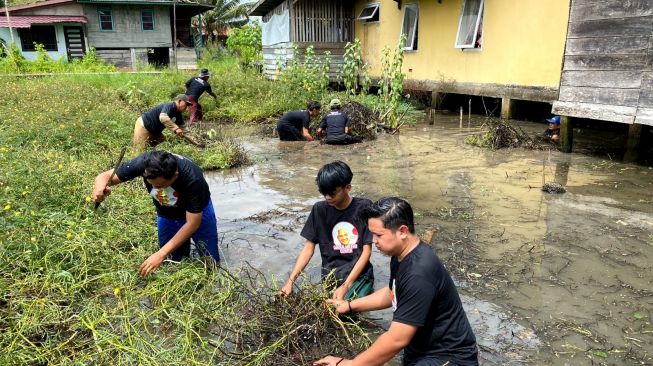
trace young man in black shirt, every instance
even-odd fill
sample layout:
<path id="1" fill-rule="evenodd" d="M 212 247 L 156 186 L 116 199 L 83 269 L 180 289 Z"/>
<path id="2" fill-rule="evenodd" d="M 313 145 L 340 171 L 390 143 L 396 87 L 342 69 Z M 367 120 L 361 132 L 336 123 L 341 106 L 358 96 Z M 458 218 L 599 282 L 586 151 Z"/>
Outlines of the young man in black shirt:
<path id="1" fill-rule="evenodd" d="M 185 84 L 186 88 L 185 95 L 189 96 L 189 100 L 192 104 L 189 109 L 190 113 L 189 120 L 189 124 L 191 125 L 202 119 L 203 114 L 201 105 L 199 104 L 199 100 L 202 94 L 206 92 L 210 95 L 217 101 L 217 96 L 213 93 L 211 85 L 208 82 L 209 77 L 212 76 L 208 69 L 202 69 L 198 77 L 189 79 Z"/>
<path id="2" fill-rule="evenodd" d="M 349 135 L 350 120 L 346 113 L 341 111 L 341 102 L 337 99 L 333 99 L 330 103 L 331 112 L 324 117 L 321 122 L 317 131 L 318 136 L 322 135 L 323 132 L 326 133 L 325 143 L 335 145 L 343 145 L 355 143 L 362 141 L 359 138 Z"/>
<path id="3" fill-rule="evenodd" d="M 171 102 L 163 103 L 145 112 L 135 123 L 133 140 L 134 148 L 134 152 L 138 152 L 144 149 L 148 145 L 153 147 L 166 140 L 162 131 L 167 128 L 179 137 L 183 137 L 185 133 L 184 128 L 184 123 L 182 114 L 191 103 L 186 95 L 180 94 Z"/>
<path id="4" fill-rule="evenodd" d="M 394 314 L 389 330 L 379 337 L 370 348 L 351 360 L 330 356 L 315 362 L 314 365 L 382 365 L 404 348 L 403 366 L 440 366 L 444 365 L 471 366 L 479 365 L 476 340 L 451 277 L 433 250 L 415 234 L 412 209 L 407 202 L 399 198 L 392 197 L 382 199 L 362 211 L 361 218 L 367 221 L 376 247 L 383 253 L 391 256 L 391 275 L 388 287 L 383 288 L 366 297 L 350 301 L 332 300 L 327 301 L 335 306 L 338 313 L 370 311 L 392 307 Z"/>
<path id="5" fill-rule="evenodd" d="M 348 165 L 340 161 L 335 161 L 324 166 L 319 170 L 316 180 L 320 192 L 326 199 L 314 205 L 301 233 L 306 241 L 289 278 L 281 290 L 282 295 L 287 296 L 291 294 L 295 281 L 309 262 L 314 253 L 316 245 L 319 245 L 322 261 L 322 278 L 324 279 L 333 271 L 336 282 L 336 288 L 333 295 L 333 299 L 346 299 L 363 296 L 372 292 L 374 280 L 372 264 L 369 262 L 372 238 L 366 224 L 358 219 L 359 211 L 372 203 L 368 200 L 350 196 L 353 173 Z"/>
<path id="6" fill-rule="evenodd" d="M 321 111 L 321 106 L 319 102 L 315 101 L 308 102 L 307 110 L 290 111 L 283 115 L 277 123 L 277 131 L 281 141 L 300 141 L 304 140 L 309 141 L 314 141 L 309 129 L 311 118 L 314 118 L 320 115 Z"/>
<path id="7" fill-rule="evenodd" d="M 96 176 L 92 196 L 95 202 L 101 202 L 112 192 L 110 187 L 142 176 L 147 191 L 151 196 L 157 212 L 157 224 L 160 249 L 145 260 L 138 270 L 141 275 L 145 276 L 155 271 L 167 256 L 171 256 L 172 260 L 178 261 L 190 254 L 190 239 L 192 239 L 201 255 L 211 255 L 215 264 L 219 265 L 217 221 L 211 201 L 209 188 L 202 171 L 195 163 L 185 157 L 162 151 L 153 151 L 141 155 L 119 166 L 114 176 L 112 169 Z"/>

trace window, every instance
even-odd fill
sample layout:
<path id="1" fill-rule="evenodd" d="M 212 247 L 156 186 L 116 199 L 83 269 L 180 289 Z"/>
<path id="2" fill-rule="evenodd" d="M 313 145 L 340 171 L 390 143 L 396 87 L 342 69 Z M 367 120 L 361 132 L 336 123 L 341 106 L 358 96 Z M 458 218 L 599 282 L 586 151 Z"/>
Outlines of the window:
<path id="1" fill-rule="evenodd" d="M 19 28 L 18 30 L 21 43 L 21 47 L 23 51 L 35 51 L 35 43 L 43 45 L 46 51 L 58 51 L 55 27 L 53 26 L 43 26 L 33 25 L 29 28 Z"/>
<path id="2" fill-rule="evenodd" d="M 142 10 L 141 12 L 142 30 L 145 31 L 152 31 L 155 29 L 154 26 L 154 11 L 152 10 Z"/>
<path id="3" fill-rule="evenodd" d="M 482 24 L 484 0 L 465 0 L 463 7 L 458 29 L 458 32 L 455 47 L 463 49 L 468 48 L 481 48 L 482 40 Z"/>
<path id="4" fill-rule="evenodd" d="M 378 3 L 374 3 L 372 4 L 367 4 L 362 10 L 357 19 L 362 20 L 366 23 L 374 22 L 378 22 L 379 20 L 379 5 Z"/>
<path id="5" fill-rule="evenodd" d="M 404 46 L 404 50 L 417 50 L 418 44 L 418 21 L 419 13 L 418 8 L 416 4 L 406 4 L 404 11 L 404 16 L 403 18 L 401 35 L 406 35 Z"/>
<path id="6" fill-rule="evenodd" d="M 98 12 L 100 26 L 100 30 L 103 31 L 113 31 L 114 27 L 112 15 L 112 10 L 108 9 L 99 9 Z"/>

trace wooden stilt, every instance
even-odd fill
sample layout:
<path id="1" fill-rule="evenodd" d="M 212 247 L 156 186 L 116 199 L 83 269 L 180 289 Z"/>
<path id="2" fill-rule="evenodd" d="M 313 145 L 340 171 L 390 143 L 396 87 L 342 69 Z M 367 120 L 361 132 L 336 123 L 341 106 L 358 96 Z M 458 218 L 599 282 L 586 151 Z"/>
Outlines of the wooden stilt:
<path id="1" fill-rule="evenodd" d="M 572 153 L 573 137 L 573 122 L 571 117 L 565 116 L 561 116 L 560 131 L 560 151 L 567 153 Z"/>
<path id="2" fill-rule="evenodd" d="M 636 162 L 638 159 L 638 154 L 640 146 L 642 127 L 642 125 L 638 124 L 633 124 L 629 126 L 627 143 L 626 144 L 626 151 L 624 157 L 624 162 Z"/>
<path id="3" fill-rule="evenodd" d="M 503 99 L 502 97 L 501 108 L 501 118 L 504 119 L 509 119 L 513 117 L 514 107 L 514 102 L 511 98 L 504 97 Z"/>

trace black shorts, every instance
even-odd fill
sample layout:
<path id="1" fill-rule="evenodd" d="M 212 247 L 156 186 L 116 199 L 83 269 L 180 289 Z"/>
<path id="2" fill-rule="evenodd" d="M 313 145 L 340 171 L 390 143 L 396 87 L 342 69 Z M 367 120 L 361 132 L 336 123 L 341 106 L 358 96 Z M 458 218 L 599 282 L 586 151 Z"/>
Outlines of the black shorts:
<path id="1" fill-rule="evenodd" d="M 279 137 L 280 141 L 303 141 L 302 133 L 293 126 L 289 124 L 281 122 L 277 124 L 277 130 Z"/>
<path id="2" fill-rule="evenodd" d="M 361 138 L 357 137 L 358 136 L 345 135 L 345 136 L 337 138 L 338 139 L 329 139 L 328 136 L 325 142 L 326 144 L 335 145 L 346 145 L 351 144 L 358 143 L 362 141 Z"/>

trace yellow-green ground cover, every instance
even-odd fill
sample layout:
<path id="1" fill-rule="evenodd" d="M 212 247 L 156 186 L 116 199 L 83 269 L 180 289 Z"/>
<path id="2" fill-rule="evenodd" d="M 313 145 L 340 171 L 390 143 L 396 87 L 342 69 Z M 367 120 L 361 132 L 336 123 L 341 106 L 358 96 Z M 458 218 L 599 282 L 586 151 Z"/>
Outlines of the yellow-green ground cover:
<path id="1" fill-rule="evenodd" d="M 40 78 L 0 78 L 0 103 L 0 350 L 0 365 L 83 365 L 300 364 L 307 360 L 284 358 L 280 364 L 278 349 L 290 349 L 287 336 L 297 325 L 295 320 L 277 319 L 274 328 L 279 334 L 253 343 L 238 357 L 226 355 L 219 350 L 232 349 L 238 343 L 226 329 L 246 329 L 252 334 L 266 334 L 260 330 L 270 324 L 256 324 L 265 304 L 272 301 L 273 285 L 258 284 L 269 290 L 253 296 L 248 287 L 222 271 L 209 270 L 201 261 L 185 261 L 179 265 L 164 265 L 152 277 L 142 278 L 136 274 L 139 264 L 157 248 L 154 209 L 139 180 L 120 185 L 98 211 L 94 211 L 89 197 L 94 175 L 109 168 L 123 146 L 129 144 L 134 121 L 145 108 L 168 100 L 182 89 L 189 74 L 166 72 L 159 75 L 114 74 L 86 76 L 56 76 Z M 303 105 L 305 96 L 297 98 L 280 84 L 263 80 L 259 75 L 238 72 L 232 59 L 224 65 L 214 65 L 213 88 L 220 97 L 218 104 L 206 103 L 208 115 L 227 116 L 234 121 L 252 121 Z M 205 168 L 230 167 L 240 147 L 228 141 L 211 141 L 203 152 L 179 139 L 171 138 L 161 148 L 188 156 Z M 315 293 L 310 298 L 315 302 L 323 294 Z M 315 305 L 311 311 L 328 311 Z M 350 347 L 350 352 L 361 348 L 360 344 Z M 338 326 L 358 331 L 358 327 Z"/>

